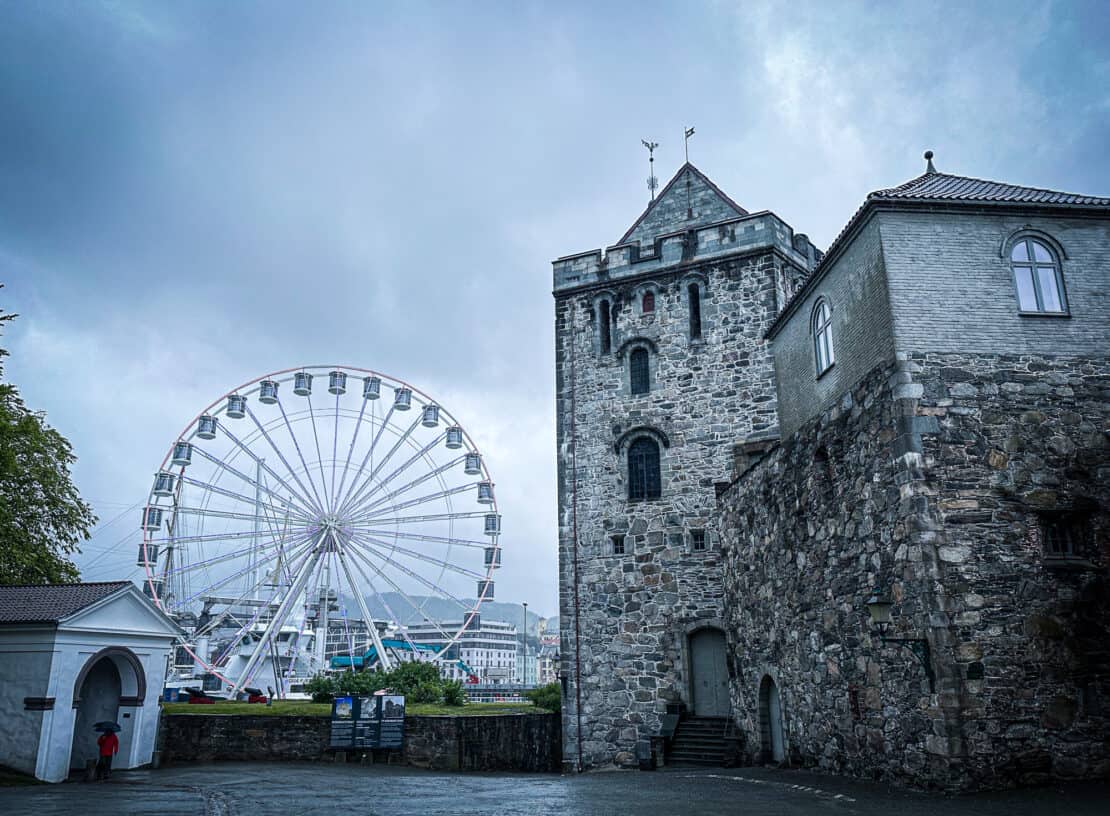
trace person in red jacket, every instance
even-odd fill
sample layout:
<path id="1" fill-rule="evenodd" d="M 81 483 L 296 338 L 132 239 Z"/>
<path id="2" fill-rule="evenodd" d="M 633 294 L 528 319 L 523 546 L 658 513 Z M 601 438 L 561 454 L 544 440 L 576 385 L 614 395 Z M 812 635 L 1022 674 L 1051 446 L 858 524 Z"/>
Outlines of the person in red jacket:
<path id="1" fill-rule="evenodd" d="M 99 749 L 99 757 L 96 776 L 97 779 L 110 779 L 111 773 L 111 768 L 113 756 L 118 753 L 119 741 L 115 733 L 111 731 L 107 731 L 98 738 L 97 742 Z"/>

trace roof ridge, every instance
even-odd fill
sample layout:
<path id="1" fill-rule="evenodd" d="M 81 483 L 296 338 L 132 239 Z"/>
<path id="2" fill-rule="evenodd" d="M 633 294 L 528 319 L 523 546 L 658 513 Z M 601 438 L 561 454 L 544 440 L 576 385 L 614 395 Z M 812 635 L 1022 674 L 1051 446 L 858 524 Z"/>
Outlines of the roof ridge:
<path id="1" fill-rule="evenodd" d="M 16 588 L 36 588 L 40 589 L 61 588 L 71 588 L 87 586 L 97 586 L 120 585 L 131 584 L 132 582 L 128 580 L 119 580 L 115 581 L 79 582 L 73 583 L 35 583 L 13 584 L 0 584 L 0 590 Z"/>

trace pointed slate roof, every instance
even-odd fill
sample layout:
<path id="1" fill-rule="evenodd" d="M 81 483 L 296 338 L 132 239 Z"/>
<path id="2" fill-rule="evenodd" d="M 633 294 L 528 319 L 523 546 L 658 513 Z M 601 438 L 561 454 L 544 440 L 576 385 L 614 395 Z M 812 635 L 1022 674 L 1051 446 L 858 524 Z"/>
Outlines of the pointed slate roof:
<path id="1" fill-rule="evenodd" d="M 699 226 L 746 215 L 748 211 L 735 202 L 693 164 L 685 162 L 658 195 L 616 243 L 621 244 L 634 240 L 642 240 L 677 231 L 686 226 Z M 687 204 L 685 184 L 678 184 L 688 176 L 691 183 L 691 201 L 695 214 L 693 219 L 687 219 Z"/>
<path id="2" fill-rule="evenodd" d="M 110 595 L 132 586 L 130 581 L 69 584 L 0 586 L 0 624 L 56 623 Z"/>

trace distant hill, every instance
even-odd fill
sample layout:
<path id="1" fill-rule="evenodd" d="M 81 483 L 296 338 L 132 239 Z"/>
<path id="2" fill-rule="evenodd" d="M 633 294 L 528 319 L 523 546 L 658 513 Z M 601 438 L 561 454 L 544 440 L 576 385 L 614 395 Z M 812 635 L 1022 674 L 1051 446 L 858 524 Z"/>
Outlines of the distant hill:
<path id="1" fill-rule="evenodd" d="M 414 624 L 424 622 L 424 618 L 398 593 L 385 591 L 382 595 L 384 602 L 376 596 L 366 596 L 368 610 L 377 619 L 391 620 L 396 615 L 400 624 Z M 523 619 L 523 605 L 515 603 L 489 601 L 481 605 L 480 614 L 483 619 L 510 623 L 519 628 Z M 415 595 L 410 596 L 413 602 L 423 606 L 428 616 L 438 621 L 460 620 L 462 613 L 457 604 L 441 598 Z M 528 609 L 528 633 L 536 635 L 538 620 L 543 616 Z M 354 598 L 345 595 L 343 599 L 350 617 L 359 617 L 358 606 Z M 469 604 L 475 603 L 475 598 L 461 600 Z"/>

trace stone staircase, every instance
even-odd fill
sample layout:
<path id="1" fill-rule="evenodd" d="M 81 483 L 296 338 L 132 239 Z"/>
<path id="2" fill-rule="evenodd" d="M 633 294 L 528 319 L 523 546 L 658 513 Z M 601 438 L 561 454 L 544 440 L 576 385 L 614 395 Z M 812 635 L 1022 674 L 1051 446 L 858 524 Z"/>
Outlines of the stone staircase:
<path id="1" fill-rule="evenodd" d="M 726 756 L 726 729 L 729 719 L 721 717 L 683 717 L 679 722 L 666 755 L 666 764 L 684 764 L 723 767 Z"/>

